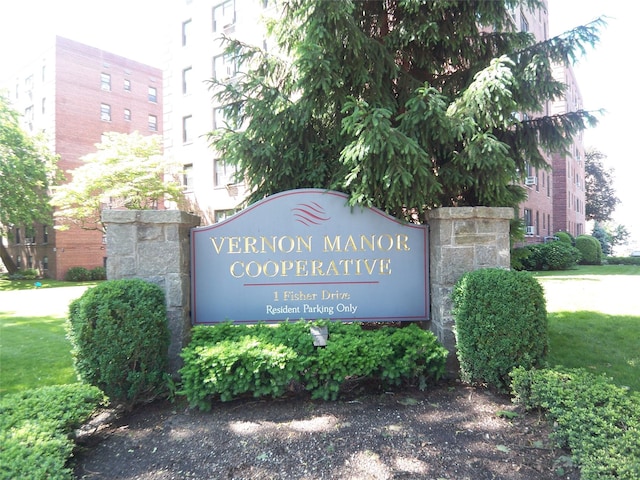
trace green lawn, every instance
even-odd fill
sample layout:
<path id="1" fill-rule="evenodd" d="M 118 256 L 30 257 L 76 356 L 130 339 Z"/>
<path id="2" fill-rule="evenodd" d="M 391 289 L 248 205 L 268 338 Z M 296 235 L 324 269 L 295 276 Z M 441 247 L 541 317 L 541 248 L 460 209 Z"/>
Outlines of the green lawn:
<path id="1" fill-rule="evenodd" d="M 640 391 L 640 266 L 603 266 L 599 267 L 580 267 L 575 270 L 535 274 L 545 290 L 549 315 L 550 341 L 549 362 L 551 366 L 580 367 L 610 376 L 618 384 Z M 67 282 L 43 281 L 42 287 L 36 287 L 33 281 L 11 282 L 0 278 L 0 395 L 38 386 L 74 382 L 76 378 L 72 368 L 70 345 L 65 336 L 64 324 L 69 302 L 80 295 L 91 283 L 71 284 Z"/>
<path id="2" fill-rule="evenodd" d="M 595 373 L 601 373 L 611 377 L 616 384 L 640 391 L 640 266 L 607 265 L 603 266 L 581 266 L 574 270 L 555 272 L 540 272 L 535 274 L 545 290 L 549 320 L 550 350 L 548 359 L 550 366 L 581 367 Z"/>
<path id="3" fill-rule="evenodd" d="M 61 288 L 42 288 L 18 289 L 6 288 L 0 291 L 0 396 L 30 388 L 47 385 L 72 383 L 77 380 L 73 369 L 69 342 L 66 337 L 64 324 L 70 301 L 80 296 L 87 289 L 87 284 Z"/>

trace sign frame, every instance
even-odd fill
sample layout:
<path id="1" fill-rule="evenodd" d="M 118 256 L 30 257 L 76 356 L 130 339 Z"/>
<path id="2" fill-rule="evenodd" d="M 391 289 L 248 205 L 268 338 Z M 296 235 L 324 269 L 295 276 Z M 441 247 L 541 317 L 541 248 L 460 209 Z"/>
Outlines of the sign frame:
<path id="1" fill-rule="evenodd" d="M 278 193 L 257 202 L 221 222 L 191 229 L 191 316 L 193 325 L 204 325 L 228 322 L 249 324 L 322 319 L 350 322 L 425 321 L 430 319 L 429 250 L 428 226 L 403 222 L 375 208 L 349 206 L 347 194 L 323 189 L 299 189 Z"/>

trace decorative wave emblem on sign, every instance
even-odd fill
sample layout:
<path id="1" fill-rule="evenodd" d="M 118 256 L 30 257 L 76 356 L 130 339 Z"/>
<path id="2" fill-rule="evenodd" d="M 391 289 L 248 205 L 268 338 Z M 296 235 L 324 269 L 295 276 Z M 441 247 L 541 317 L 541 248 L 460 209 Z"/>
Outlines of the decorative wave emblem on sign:
<path id="1" fill-rule="evenodd" d="M 319 225 L 331 219 L 331 217 L 327 216 L 324 208 L 319 204 L 315 202 L 305 203 L 297 204 L 296 208 L 292 209 L 297 222 L 301 223 L 306 226 Z"/>

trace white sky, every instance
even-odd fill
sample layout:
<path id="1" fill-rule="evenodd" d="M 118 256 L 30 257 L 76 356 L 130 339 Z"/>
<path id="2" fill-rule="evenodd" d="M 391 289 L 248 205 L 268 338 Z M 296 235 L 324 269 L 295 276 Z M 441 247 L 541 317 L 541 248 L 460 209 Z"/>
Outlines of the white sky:
<path id="1" fill-rule="evenodd" d="M 605 166 L 614 169 L 614 189 L 623 203 L 617 207 L 614 217 L 615 222 L 625 225 L 632 234 L 632 239 L 640 243 L 640 162 L 635 144 L 640 136 L 635 123 L 635 113 L 640 111 L 640 97 L 633 90 L 637 82 L 635 78 L 638 41 L 637 21 L 640 16 L 640 3 L 633 0 L 549 0 L 550 33 L 554 35 L 575 26 L 584 24 L 602 15 L 611 17 L 598 45 L 574 68 L 586 109 L 604 109 L 607 113 L 601 118 L 599 126 L 585 132 L 585 145 L 595 147 L 606 155 Z M 40 39 L 56 34 L 158 67 L 163 65 L 170 5 L 179 0 L 0 0 L 0 82 L 8 77 L 14 69 L 33 60 L 39 52 Z"/>

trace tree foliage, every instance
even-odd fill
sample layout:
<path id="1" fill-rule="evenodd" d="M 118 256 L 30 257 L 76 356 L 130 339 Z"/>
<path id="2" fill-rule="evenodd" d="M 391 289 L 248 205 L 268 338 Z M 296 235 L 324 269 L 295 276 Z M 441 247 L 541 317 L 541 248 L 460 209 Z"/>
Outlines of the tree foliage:
<path id="1" fill-rule="evenodd" d="M 10 235 L 10 229 L 14 226 L 29 226 L 36 222 L 49 223 L 51 213 L 48 195 L 48 188 L 56 172 L 56 157 L 47 151 L 43 139 L 31 136 L 21 129 L 19 122 L 19 116 L 4 96 L 0 95 L 0 256 L 7 270 L 12 274 L 16 269 L 15 264 L 6 250 L 1 238 Z"/>
<path id="2" fill-rule="evenodd" d="M 51 202 L 57 208 L 55 214 L 63 228 L 73 224 L 89 230 L 105 230 L 100 217 L 102 208 L 153 209 L 162 198 L 174 201 L 181 200 L 182 190 L 179 182 L 169 177 L 172 167 L 162 156 L 161 138 L 157 135 L 143 136 L 136 132 L 129 134 L 110 132 L 103 135 L 103 142 L 96 145 L 97 151 L 83 157 L 84 164 L 70 172 L 72 178 L 69 183 L 57 187 Z"/>
<path id="3" fill-rule="evenodd" d="M 374 206 L 402 217 L 407 208 L 472 205 L 513 206 L 524 199 L 524 190 L 518 185 L 529 166 L 547 168 L 542 152 L 564 150 L 575 133 L 596 122 L 595 115 L 584 111 L 544 116 L 546 102 L 560 97 L 566 87 L 552 77 L 552 65 L 570 63 L 596 40 L 602 19 L 537 44 L 530 33 L 516 31 L 509 9 L 540 6 L 537 0 L 475 1 L 431 1 L 407 0 L 318 2 L 313 0 L 290 0 L 282 2 L 282 17 L 269 27 L 278 48 L 270 52 L 227 38 L 228 53 L 234 55 L 240 72 L 232 82 L 212 80 L 214 101 L 223 107 L 229 124 L 210 133 L 211 144 L 248 182 L 252 191 L 250 202 L 283 190 L 308 187 L 336 189 L 350 194 L 350 204 Z"/>
<path id="4" fill-rule="evenodd" d="M 585 185 L 586 189 L 585 194 L 586 199 L 585 212 L 587 219 L 599 222 L 605 222 L 610 220 L 616 207 L 621 201 L 616 197 L 613 185 L 613 169 L 606 169 L 602 162 L 608 157 L 597 149 L 592 148 L 585 151 Z"/>

